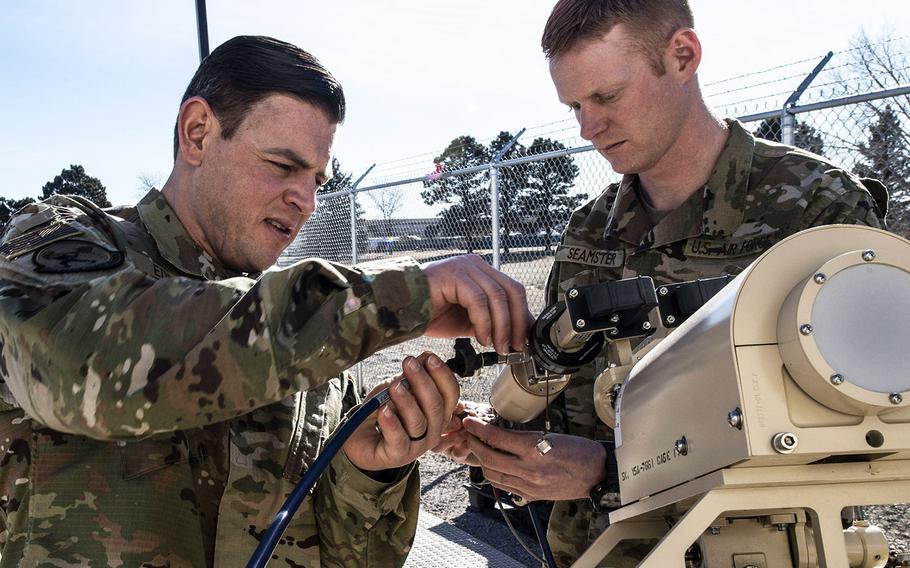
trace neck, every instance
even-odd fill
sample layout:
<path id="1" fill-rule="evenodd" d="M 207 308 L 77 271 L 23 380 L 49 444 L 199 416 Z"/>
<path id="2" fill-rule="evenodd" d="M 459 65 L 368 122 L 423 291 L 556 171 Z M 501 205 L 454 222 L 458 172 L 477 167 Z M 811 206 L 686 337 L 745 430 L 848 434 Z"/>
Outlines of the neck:
<path id="1" fill-rule="evenodd" d="M 174 169 L 161 190 L 162 194 L 193 241 L 201 248 L 214 258 L 216 258 L 207 240 L 199 222 L 197 215 L 200 213 L 191 201 L 192 187 L 186 182 L 187 176 L 178 172 L 179 165 L 175 164 Z"/>
<path id="2" fill-rule="evenodd" d="M 646 172 L 639 173 L 640 184 L 655 208 L 661 212 L 673 210 L 679 206 L 707 182 L 722 151 L 728 136 L 728 129 L 725 123 L 714 116 L 702 102 L 691 117 L 684 125 L 673 145 L 657 165 Z"/>

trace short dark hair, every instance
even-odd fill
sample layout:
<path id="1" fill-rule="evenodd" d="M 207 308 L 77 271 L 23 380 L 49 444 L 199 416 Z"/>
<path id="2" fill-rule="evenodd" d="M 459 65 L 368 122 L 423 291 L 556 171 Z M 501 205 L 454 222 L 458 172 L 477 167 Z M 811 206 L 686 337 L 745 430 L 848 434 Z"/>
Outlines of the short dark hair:
<path id="1" fill-rule="evenodd" d="M 541 45 L 547 58 L 553 59 L 569 51 L 582 42 L 603 37 L 617 24 L 621 24 L 628 29 L 638 44 L 638 48 L 650 61 L 652 67 L 660 76 L 665 72 L 660 56 L 673 34 L 680 28 L 694 28 L 694 17 L 687 0 L 560 0 L 554 7 L 544 29 Z"/>
<path id="2" fill-rule="evenodd" d="M 335 123 L 343 122 L 345 114 L 345 98 L 341 85 L 323 65 L 311 54 L 289 43 L 263 36 L 237 36 L 222 44 L 203 60 L 190 82 L 180 104 L 197 95 L 207 100 L 222 127 L 222 137 L 228 140 L 232 137 L 253 105 L 272 93 L 288 93 L 319 108 Z M 179 140 L 175 124 L 174 143 L 174 159 L 179 151 Z"/>

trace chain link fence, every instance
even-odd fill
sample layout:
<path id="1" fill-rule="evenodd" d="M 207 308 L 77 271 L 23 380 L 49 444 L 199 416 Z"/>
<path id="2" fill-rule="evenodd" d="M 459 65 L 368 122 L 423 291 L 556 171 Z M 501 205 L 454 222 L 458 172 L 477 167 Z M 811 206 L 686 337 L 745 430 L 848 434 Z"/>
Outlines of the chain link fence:
<path id="1" fill-rule="evenodd" d="M 464 253 L 475 253 L 526 286 L 530 308 L 535 315 L 544 308 L 544 288 L 558 238 L 572 210 L 601 193 L 607 185 L 620 179 L 605 160 L 578 136 L 575 120 L 567 120 L 479 141 L 469 135 L 456 138 L 446 149 L 371 167 L 351 183 L 351 175 L 319 197 L 318 209 L 280 261 L 283 265 L 310 256 L 351 264 L 404 255 L 424 262 Z M 758 136 L 803 147 L 863 176 L 880 178 L 891 192 L 891 229 L 908 236 L 910 193 L 910 84 L 905 75 L 907 67 L 894 67 L 885 75 L 857 68 L 857 48 L 815 60 L 806 60 L 705 85 L 706 96 L 721 116 L 736 116 Z M 452 341 L 420 338 L 380 352 L 358 366 L 355 372 L 366 387 L 399 371 L 404 356 L 431 350 L 446 359 L 452 355 Z M 464 399 L 485 401 L 497 370 L 491 369 L 462 384 Z M 903 56 L 891 39 L 865 48 L 888 47 L 892 56 Z"/>

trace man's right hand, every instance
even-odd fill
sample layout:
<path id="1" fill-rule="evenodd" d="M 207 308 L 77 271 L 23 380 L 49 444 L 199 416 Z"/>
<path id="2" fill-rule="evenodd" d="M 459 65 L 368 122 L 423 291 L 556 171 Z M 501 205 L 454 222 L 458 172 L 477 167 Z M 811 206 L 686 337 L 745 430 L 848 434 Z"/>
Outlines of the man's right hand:
<path id="1" fill-rule="evenodd" d="M 429 283 L 432 309 L 432 318 L 425 334 L 436 337 L 448 337 L 473 336 L 482 344 L 488 346 L 493 345 L 498 352 L 503 354 L 523 347 L 532 318 L 528 308 L 524 286 L 492 267 L 476 255 L 464 255 L 428 263 L 422 266 Z"/>
<path id="2" fill-rule="evenodd" d="M 483 468 L 485 477 L 496 487 L 519 496 L 528 501 L 545 500 L 569 500 L 587 497 L 593 487 L 606 477 L 606 451 L 600 443 L 583 437 L 553 433 L 546 434 L 553 447 L 545 456 L 538 451 L 537 444 L 542 436 L 541 432 L 507 430 L 469 415 L 461 422 L 464 432 L 456 436 L 447 436 L 433 449 L 445 453 L 461 463 L 478 464 Z"/>

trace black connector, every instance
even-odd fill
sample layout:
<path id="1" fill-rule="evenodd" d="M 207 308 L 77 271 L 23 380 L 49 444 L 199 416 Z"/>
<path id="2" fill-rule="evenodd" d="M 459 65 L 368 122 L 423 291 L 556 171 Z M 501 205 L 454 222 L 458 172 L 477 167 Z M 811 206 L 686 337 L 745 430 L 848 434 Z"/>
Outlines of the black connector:
<path id="1" fill-rule="evenodd" d="M 473 376 L 476 371 L 483 367 L 493 365 L 498 362 L 498 356 L 496 352 L 486 352 L 478 353 L 474 348 L 469 338 L 456 338 L 454 349 L 455 353 L 454 357 L 447 360 L 446 365 L 457 375 L 463 378 Z"/>

